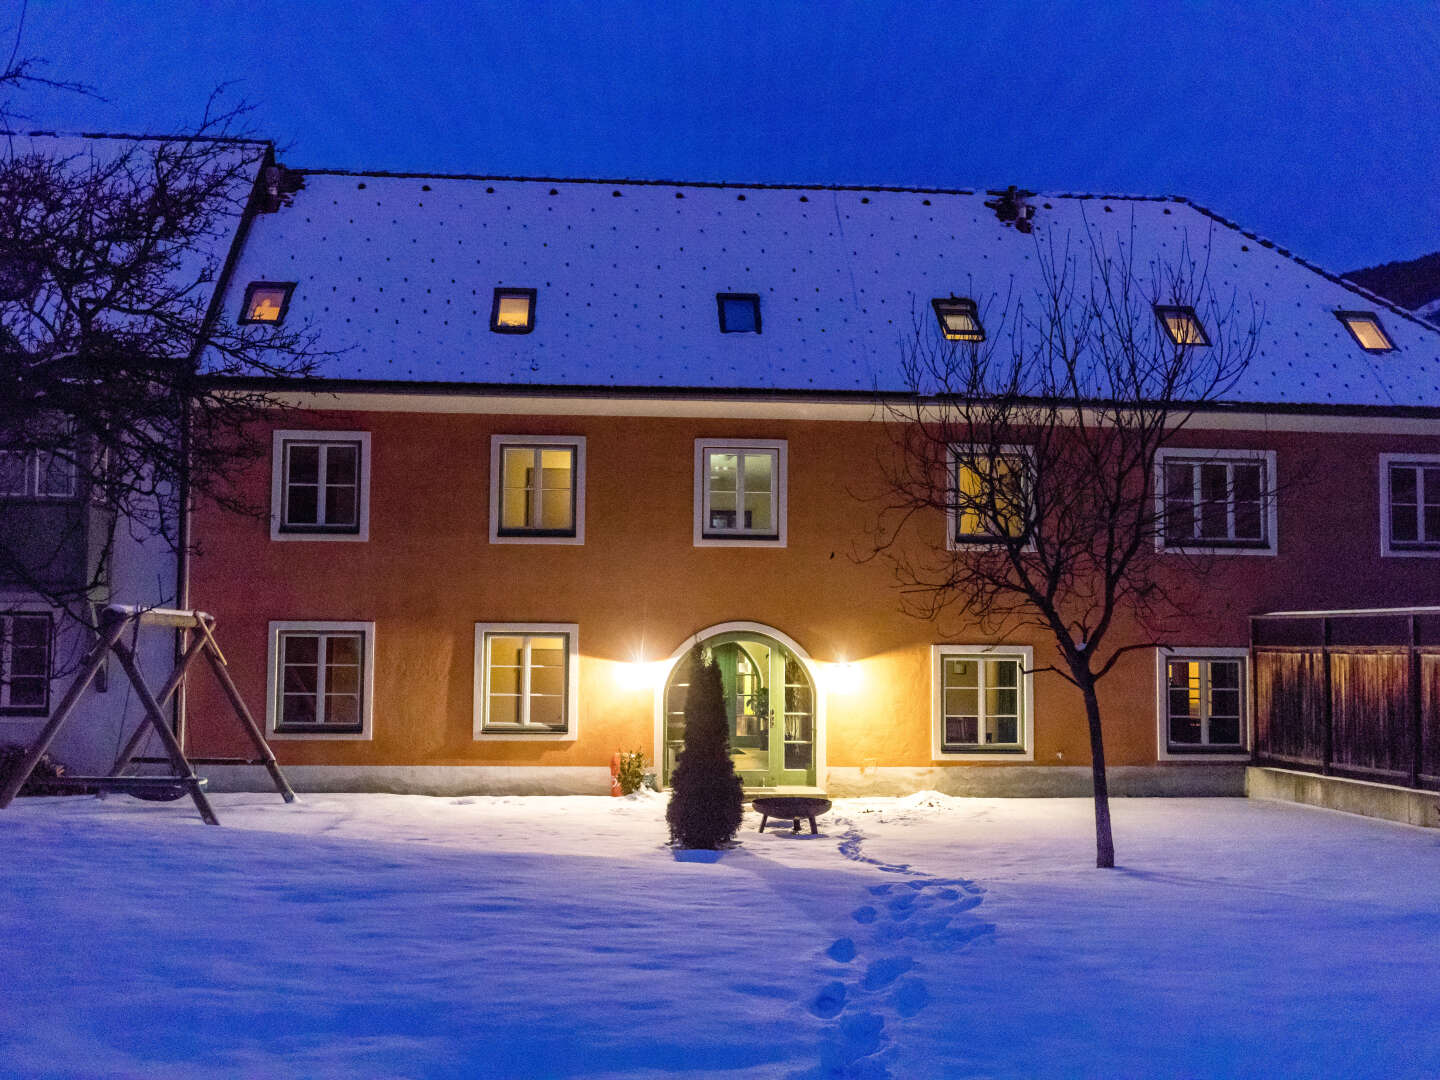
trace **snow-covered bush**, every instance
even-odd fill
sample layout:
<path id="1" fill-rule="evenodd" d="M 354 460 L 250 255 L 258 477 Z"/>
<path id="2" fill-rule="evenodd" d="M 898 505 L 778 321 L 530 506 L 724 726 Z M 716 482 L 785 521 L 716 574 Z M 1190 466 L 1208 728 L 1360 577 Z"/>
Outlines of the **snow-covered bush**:
<path id="1" fill-rule="evenodd" d="M 46 754 L 41 756 L 26 782 L 18 793 L 22 796 L 41 795 L 66 795 L 86 793 L 76 788 L 55 786 L 48 782 L 66 776 L 69 770 L 64 764 Z M 0 745 L 0 784 L 10 775 L 12 770 L 18 767 L 26 751 L 26 747 L 12 744 Z"/>
<path id="2" fill-rule="evenodd" d="M 716 663 L 707 660 L 697 645 L 689 657 L 690 679 L 684 712 L 684 741 L 671 782 L 672 794 L 666 815 L 673 844 L 683 848 L 717 849 L 733 838 L 743 815 L 743 788 L 730 756 L 729 731 L 720 672 Z"/>

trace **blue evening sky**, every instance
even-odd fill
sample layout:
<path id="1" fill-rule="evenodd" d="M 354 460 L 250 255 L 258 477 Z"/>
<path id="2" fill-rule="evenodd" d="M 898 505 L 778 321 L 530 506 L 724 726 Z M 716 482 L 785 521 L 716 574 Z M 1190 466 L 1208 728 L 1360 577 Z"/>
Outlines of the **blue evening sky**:
<path id="1" fill-rule="evenodd" d="M 226 81 L 256 106 L 256 132 L 284 145 L 283 161 L 297 166 L 547 176 L 903 185 L 981 188 L 1013 184 L 1046 190 L 1185 195 L 1336 272 L 1440 249 L 1440 7 L 1433 3 L 990 3 L 618 0 L 520 3 L 276 0 L 30 0 L 21 52 L 49 59 L 53 75 L 92 83 L 107 102 L 29 93 L 17 104 L 46 128 L 163 132 L 195 119 L 210 88 Z M 0 25 L 15 23 L 19 0 L 0 0 Z"/>

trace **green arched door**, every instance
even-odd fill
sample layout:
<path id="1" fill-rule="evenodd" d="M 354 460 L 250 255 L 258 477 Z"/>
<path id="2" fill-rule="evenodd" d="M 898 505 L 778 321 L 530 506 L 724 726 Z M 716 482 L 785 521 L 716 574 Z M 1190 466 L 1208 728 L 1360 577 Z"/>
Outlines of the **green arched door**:
<path id="1" fill-rule="evenodd" d="M 729 632 L 705 640 L 701 645 L 720 669 L 735 768 L 747 789 L 766 789 L 815 786 L 815 689 L 803 662 L 781 642 L 761 633 Z M 679 660 L 666 685 L 664 698 L 665 730 L 664 779 L 667 785 L 683 743 L 685 702 L 690 676 L 688 658 Z"/>

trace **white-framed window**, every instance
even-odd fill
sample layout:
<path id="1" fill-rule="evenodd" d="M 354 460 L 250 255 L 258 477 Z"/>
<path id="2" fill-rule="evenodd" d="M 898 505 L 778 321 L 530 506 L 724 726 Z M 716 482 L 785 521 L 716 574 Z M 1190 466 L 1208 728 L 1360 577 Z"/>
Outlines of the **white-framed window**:
<path id="1" fill-rule="evenodd" d="M 269 623 L 267 718 L 267 735 L 278 738 L 321 738 L 365 740 L 372 738 L 375 623 L 354 621 L 278 621 Z"/>
<path id="2" fill-rule="evenodd" d="M 0 611 L 0 717 L 34 717 L 48 715 L 53 647 L 53 623 L 49 612 L 17 611 Z"/>
<path id="3" fill-rule="evenodd" d="M 1440 557 L 1440 455 L 1408 454 L 1381 454 L 1380 459 L 1380 531 L 1382 556 L 1402 556 Z"/>
<path id="4" fill-rule="evenodd" d="M 1156 548 L 1167 551 L 1274 555 L 1277 551 L 1277 514 L 1275 492 L 1275 455 L 1274 451 L 1166 449 L 1157 455 L 1155 485 L 1161 525 Z"/>
<path id="5" fill-rule="evenodd" d="M 578 625 L 558 623 L 476 623 L 475 630 L 474 711 L 473 732 L 476 739 L 499 740 L 514 739 L 575 740 L 578 729 Z"/>
<path id="6" fill-rule="evenodd" d="M 47 499 L 71 499 L 77 495 L 77 471 L 75 462 L 70 458 L 48 451 L 33 451 L 0 451 L 0 497 Z"/>
<path id="7" fill-rule="evenodd" d="M 947 545 L 954 550 L 972 544 L 993 544 L 1026 535 L 1030 515 L 1029 502 L 1033 469 L 1026 447 L 1015 445 L 993 446 L 955 446 L 950 448 L 948 461 L 949 495 L 947 502 Z"/>
<path id="8" fill-rule="evenodd" d="M 694 546 L 761 546 L 784 547 L 786 542 L 787 492 L 787 443 L 782 440 L 732 440 L 703 438 L 695 440 Z"/>
<path id="9" fill-rule="evenodd" d="M 932 645 L 932 755 L 935 760 L 993 760 L 997 758 L 1033 761 L 1033 650 L 1030 646 L 954 645 Z"/>
<path id="10" fill-rule="evenodd" d="M 369 541 L 370 436 L 369 432 L 278 430 L 272 436 L 271 540 Z"/>
<path id="11" fill-rule="evenodd" d="M 1159 760 L 1205 759 L 1248 760 L 1250 742 L 1248 650 L 1241 648 L 1177 648 L 1156 650 L 1158 753 Z"/>
<path id="12" fill-rule="evenodd" d="M 491 440 L 490 485 L 490 543 L 527 543 L 584 544 L 585 493 L 585 436 L 493 435 Z"/>

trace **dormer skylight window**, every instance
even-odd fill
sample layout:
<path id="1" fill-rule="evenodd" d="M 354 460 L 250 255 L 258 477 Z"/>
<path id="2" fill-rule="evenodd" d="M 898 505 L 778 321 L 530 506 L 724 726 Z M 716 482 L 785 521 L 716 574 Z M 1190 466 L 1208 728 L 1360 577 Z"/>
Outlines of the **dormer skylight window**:
<path id="1" fill-rule="evenodd" d="M 1188 345 L 1207 346 L 1211 344 L 1209 339 L 1193 308 L 1186 306 L 1177 306 L 1155 305 L 1154 310 L 1171 342 L 1177 345 Z"/>
<path id="2" fill-rule="evenodd" d="M 279 324 L 284 320 L 295 284 L 294 282 L 282 283 L 257 281 L 249 284 L 246 291 L 241 315 L 238 321 L 242 324 L 260 323 Z"/>
<path id="3" fill-rule="evenodd" d="M 491 332 L 515 334 L 530 333 L 534 328 L 535 307 L 537 290 L 518 288 L 495 288 L 490 326 Z"/>
<path id="4" fill-rule="evenodd" d="M 1355 340 L 1365 351 L 1378 353 L 1395 350 L 1395 346 L 1381 325 L 1376 314 L 1368 311 L 1336 311 L 1336 316 L 1345 326 Z"/>
<path id="5" fill-rule="evenodd" d="M 761 333 L 760 303 L 758 294 L 717 293 L 717 303 L 720 329 L 722 333 Z"/>
<path id="6" fill-rule="evenodd" d="M 942 335 L 950 341 L 981 342 L 985 341 L 985 333 L 979 317 L 976 303 L 973 299 L 952 297 L 945 298 L 933 298 L 932 303 Z"/>

